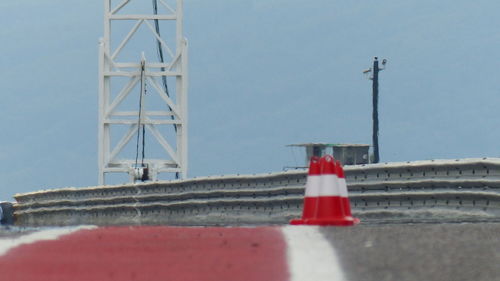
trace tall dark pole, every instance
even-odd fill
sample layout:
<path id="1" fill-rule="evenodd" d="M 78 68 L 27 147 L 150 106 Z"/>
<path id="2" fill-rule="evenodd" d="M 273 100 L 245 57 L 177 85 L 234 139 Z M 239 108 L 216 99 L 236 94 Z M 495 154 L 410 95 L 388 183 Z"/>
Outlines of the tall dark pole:
<path id="1" fill-rule="evenodd" d="M 378 131 L 379 131 L 378 110 L 378 75 L 380 70 L 379 67 L 378 58 L 376 57 L 374 58 L 373 69 L 372 89 L 373 91 L 373 112 L 372 116 L 373 120 L 373 131 L 372 138 L 374 149 L 374 163 L 379 163 L 380 159 L 379 154 Z"/>

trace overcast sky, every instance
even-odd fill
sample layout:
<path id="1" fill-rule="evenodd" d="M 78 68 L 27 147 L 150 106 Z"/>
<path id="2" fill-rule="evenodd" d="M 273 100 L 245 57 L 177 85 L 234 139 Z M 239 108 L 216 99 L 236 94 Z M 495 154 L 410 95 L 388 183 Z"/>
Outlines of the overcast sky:
<path id="1" fill-rule="evenodd" d="M 397 161 L 500 156 L 499 104 L 500 100 L 500 34 L 499 1 L 434 0 L 388 0 L 366 1 L 314 0 L 185 0 L 185 36 L 189 41 L 189 176 L 262 173 L 282 170 L 284 166 L 301 165 L 303 160 L 298 150 L 294 152 L 285 145 L 299 142 L 371 143 L 371 82 L 361 72 L 371 66 L 374 55 L 388 59 L 387 67 L 380 75 L 380 152 L 382 161 Z M 0 117 L 0 200 L 11 200 L 13 194 L 49 188 L 97 185 L 98 39 L 103 33 L 103 1 L 24 0 L 26 1 L 0 1 L 0 84 L 1 90 Z M 140 0 L 149 8 L 150 0 Z"/>

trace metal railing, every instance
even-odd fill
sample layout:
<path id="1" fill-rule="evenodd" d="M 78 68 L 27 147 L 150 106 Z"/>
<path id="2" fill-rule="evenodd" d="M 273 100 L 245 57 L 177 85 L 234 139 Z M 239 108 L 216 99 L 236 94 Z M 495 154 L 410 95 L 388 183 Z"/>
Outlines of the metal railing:
<path id="1" fill-rule="evenodd" d="M 130 185 L 81 188 L 65 188 L 16 195 L 15 214 L 17 225 L 46 225 L 96 224 L 100 225 L 117 224 L 222 225 L 261 224 L 282 224 L 301 214 L 304 189 L 307 174 L 304 170 L 258 175 L 236 175 Z M 500 220 L 500 159 L 463 159 L 459 160 L 440 160 L 348 166 L 345 170 L 353 213 L 368 222 L 407 221 L 415 222 L 443 218 L 456 221 L 481 220 Z"/>

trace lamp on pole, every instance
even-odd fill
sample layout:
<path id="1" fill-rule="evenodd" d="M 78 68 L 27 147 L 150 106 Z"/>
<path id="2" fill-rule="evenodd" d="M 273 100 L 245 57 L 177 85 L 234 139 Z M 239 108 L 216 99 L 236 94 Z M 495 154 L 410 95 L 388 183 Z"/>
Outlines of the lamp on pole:
<path id="1" fill-rule="evenodd" d="M 379 152 L 379 147 L 378 136 L 379 130 L 378 109 L 378 105 L 379 93 L 378 89 L 379 83 L 379 72 L 384 69 L 387 62 L 386 58 L 382 60 L 382 68 L 379 65 L 378 57 L 374 57 L 373 67 L 362 72 L 366 74 L 371 73 L 373 74 L 369 78 L 372 82 L 372 93 L 373 109 L 372 113 L 373 125 L 372 139 L 374 150 L 374 156 L 373 163 L 379 163 L 380 159 Z"/>

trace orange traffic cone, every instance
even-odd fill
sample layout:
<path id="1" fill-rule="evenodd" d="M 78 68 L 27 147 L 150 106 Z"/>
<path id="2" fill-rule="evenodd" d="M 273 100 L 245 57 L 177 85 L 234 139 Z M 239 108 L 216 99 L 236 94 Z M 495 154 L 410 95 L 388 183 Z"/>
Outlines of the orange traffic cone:
<path id="1" fill-rule="evenodd" d="M 360 222 L 361 221 L 357 218 L 352 217 L 350 202 L 348 196 L 348 191 L 343 168 L 339 160 L 336 163 L 338 179 L 339 179 L 339 187 L 341 196 L 344 215 L 344 216 L 347 220 L 351 220 L 356 224 Z"/>
<path id="2" fill-rule="evenodd" d="M 305 188 L 305 193 L 302 218 L 300 219 L 295 219 L 290 221 L 290 224 L 295 225 L 305 224 L 306 220 L 313 218 L 316 211 L 317 202 L 319 194 L 320 182 L 320 158 L 316 156 L 313 156 L 310 161 L 309 170 Z"/>
<path id="3" fill-rule="evenodd" d="M 347 197 L 347 189 L 341 165 L 335 163 L 335 159 L 330 155 L 326 155 L 320 159 L 321 175 L 319 195 L 315 214 L 314 218 L 306 220 L 306 224 L 313 225 L 326 225 L 349 226 L 359 222 L 359 220 L 353 218 L 351 214 L 349 201 Z"/>

